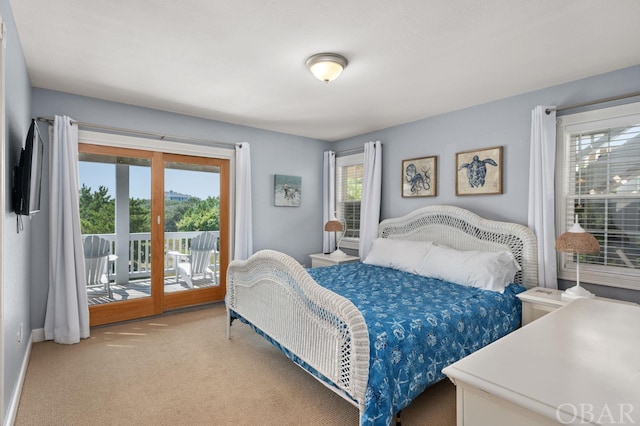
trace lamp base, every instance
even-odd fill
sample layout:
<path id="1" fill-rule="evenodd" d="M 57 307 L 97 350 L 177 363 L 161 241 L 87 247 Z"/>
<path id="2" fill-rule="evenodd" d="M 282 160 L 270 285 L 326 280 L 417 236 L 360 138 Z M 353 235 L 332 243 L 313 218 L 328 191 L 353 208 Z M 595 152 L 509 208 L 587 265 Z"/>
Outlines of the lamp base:
<path id="1" fill-rule="evenodd" d="M 592 298 L 596 296 L 587 290 L 586 290 L 578 285 L 575 286 L 567 289 L 562 293 L 561 298 L 564 300 L 572 300 L 580 298 Z"/>
<path id="2" fill-rule="evenodd" d="M 336 257 L 340 258 L 342 257 L 346 257 L 346 254 L 342 251 L 339 249 L 336 250 L 330 254 L 330 257 Z"/>

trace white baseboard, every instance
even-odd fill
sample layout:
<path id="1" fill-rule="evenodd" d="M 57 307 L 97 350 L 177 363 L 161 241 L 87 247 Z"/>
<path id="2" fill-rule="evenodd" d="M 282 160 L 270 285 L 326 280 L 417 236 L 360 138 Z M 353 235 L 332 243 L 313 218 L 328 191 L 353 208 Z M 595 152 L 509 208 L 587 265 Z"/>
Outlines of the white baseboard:
<path id="1" fill-rule="evenodd" d="M 44 328 L 39 328 L 41 329 L 34 329 L 32 332 L 32 339 L 33 343 L 36 343 L 45 341 L 45 337 Z"/>
<path id="2" fill-rule="evenodd" d="M 33 334 L 31 334 L 27 343 L 27 349 L 24 356 L 17 382 L 10 400 L 4 422 L 4 426 L 11 426 L 14 424 L 17 413 L 23 386 L 25 379 L 31 351 L 33 343 Z M 43 334 L 44 338 L 44 330 L 42 328 Z"/>

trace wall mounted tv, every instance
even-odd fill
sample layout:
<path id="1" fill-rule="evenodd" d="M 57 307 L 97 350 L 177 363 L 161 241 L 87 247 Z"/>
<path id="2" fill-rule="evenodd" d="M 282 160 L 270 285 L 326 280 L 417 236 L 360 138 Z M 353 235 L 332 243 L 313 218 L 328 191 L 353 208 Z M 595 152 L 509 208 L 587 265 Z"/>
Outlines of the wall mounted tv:
<path id="1" fill-rule="evenodd" d="M 43 159 L 44 145 L 37 126 L 36 121 L 32 119 L 25 143 L 24 149 L 22 149 L 19 163 L 14 169 L 13 207 L 16 214 L 21 215 L 32 215 L 40 210 Z"/>

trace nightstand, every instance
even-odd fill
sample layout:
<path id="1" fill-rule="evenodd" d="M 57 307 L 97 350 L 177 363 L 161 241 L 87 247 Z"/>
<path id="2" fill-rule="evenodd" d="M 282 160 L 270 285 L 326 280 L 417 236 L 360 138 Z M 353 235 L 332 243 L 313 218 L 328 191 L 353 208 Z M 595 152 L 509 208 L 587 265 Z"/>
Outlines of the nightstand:
<path id="1" fill-rule="evenodd" d="M 539 287 L 535 287 L 518 294 L 517 296 L 522 302 L 522 324 L 523 326 L 565 305 L 570 302 L 562 299 L 561 295 L 564 291 L 560 290 Z"/>
<path id="2" fill-rule="evenodd" d="M 310 254 L 311 262 L 311 267 L 320 267 L 336 265 L 340 264 L 357 262 L 360 260 L 358 256 L 352 256 L 348 255 L 342 256 L 332 256 L 329 254 Z"/>
<path id="3" fill-rule="evenodd" d="M 562 299 L 563 290 L 550 289 L 539 287 L 535 287 L 516 295 L 522 302 L 522 326 L 523 326 L 553 311 L 572 302 L 572 300 Z M 614 303 L 637 305 L 633 302 L 605 298 L 596 296 L 594 299 Z"/>

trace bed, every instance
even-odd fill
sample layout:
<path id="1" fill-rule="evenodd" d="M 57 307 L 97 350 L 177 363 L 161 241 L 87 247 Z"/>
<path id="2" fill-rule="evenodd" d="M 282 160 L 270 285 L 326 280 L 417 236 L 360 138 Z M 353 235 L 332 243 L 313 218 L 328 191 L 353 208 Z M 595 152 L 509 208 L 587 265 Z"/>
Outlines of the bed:
<path id="1" fill-rule="evenodd" d="M 516 268 L 503 291 L 493 291 L 454 283 L 428 276 L 432 267 L 435 272 L 445 261 L 418 272 L 402 267 L 412 255 L 407 252 L 396 265 L 383 265 L 370 259 L 385 251 L 375 250 L 361 263 L 306 269 L 287 254 L 269 250 L 260 251 L 245 261 L 232 261 L 228 267 L 226 301 L 228 321 L 227 335 L 230 339 L 233 319 L 239 319 L 271 342 L 297 364 L 359 409 L 361 425 L 390 425 L 394 417 L 428 386 L 444 378 L 442 368 L 511 332 L 520 325 L 521 305 L 515 294 L 537 285 L 537 250 L 535 236 L 529 228 L 519 224 L 486 220 L 467 210 L 453 206 L 428 206 L 401 217 L 381 221 L 375 245 L 399 244 L 426 248 L 428 254 L 436 249 L 493 255 L 508 253 Z M 458 273 L 465 268 L 447 268 Z"/>

